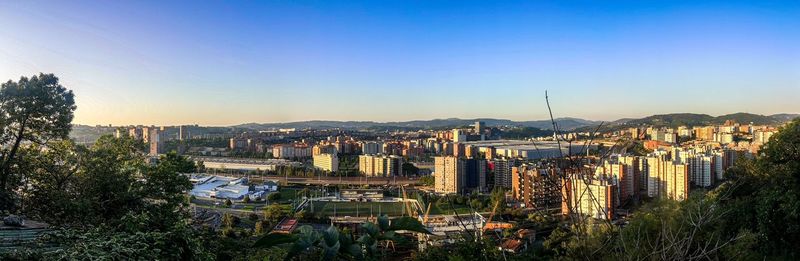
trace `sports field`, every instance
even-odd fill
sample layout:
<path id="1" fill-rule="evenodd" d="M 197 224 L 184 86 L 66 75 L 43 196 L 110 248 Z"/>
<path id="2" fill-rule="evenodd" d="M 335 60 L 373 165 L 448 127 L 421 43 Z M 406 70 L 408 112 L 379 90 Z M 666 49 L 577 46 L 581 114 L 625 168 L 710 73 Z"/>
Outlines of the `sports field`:
<path id="1" fill-rule="evenodd" d="M 369 216 L 371 212 L 374 217 L 380 214 L 385 214 L 391 216 L 402 216 L 404 212 L 403 209 L 403 204 L 398 202 L 329 202 L 315 201 L 313 204 L 313 213 L 325 216 L 334 216 L 334 210 L 335 212 L 335 216 L 350 216 L 354 217 L 359 216 Z M 311 205 L 310 207 L 306 207 L 306 211 L 312 211 Z"/>

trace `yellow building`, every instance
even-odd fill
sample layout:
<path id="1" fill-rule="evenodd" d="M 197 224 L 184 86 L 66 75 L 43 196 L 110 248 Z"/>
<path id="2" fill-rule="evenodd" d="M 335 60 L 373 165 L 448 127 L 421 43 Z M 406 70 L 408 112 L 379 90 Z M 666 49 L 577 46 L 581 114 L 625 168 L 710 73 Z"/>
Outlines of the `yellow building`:
<path id="1" fill-rule="evenodd" d="M 313 156 L 313 163 L 314 167 L 320 169 L 333 172 L 338 171 L 338 158 L 336 154 L 321 153 Z"/>

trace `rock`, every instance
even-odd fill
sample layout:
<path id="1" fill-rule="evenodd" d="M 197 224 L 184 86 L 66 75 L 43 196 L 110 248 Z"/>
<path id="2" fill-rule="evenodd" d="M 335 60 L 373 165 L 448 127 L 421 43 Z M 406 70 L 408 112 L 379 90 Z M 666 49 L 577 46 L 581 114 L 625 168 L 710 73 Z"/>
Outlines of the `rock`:
<path id="1" fill-rule="evenodd" d="M 15 215 L 9 215 L 3 219 L 3 224 L 7 226 L 11 226 L 20 227 L 24 226 L 24 220 L 22 217 Z"/>

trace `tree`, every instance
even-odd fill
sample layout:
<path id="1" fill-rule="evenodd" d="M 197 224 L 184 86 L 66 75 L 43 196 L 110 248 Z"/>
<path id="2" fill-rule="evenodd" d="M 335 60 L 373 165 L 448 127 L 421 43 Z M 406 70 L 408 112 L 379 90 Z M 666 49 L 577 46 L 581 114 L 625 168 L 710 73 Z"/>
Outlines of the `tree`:
<path id="1" fill-rule="evenodd" d="M 81 213 L 73 213 L 78 210 L 72 209 L 72 194 L 68 191 L 74 189 L 77 179 L 76 174 L 80 155 L 76 151 L 76 145 L 70 140 L 52 142 L 45 151 L 41 146 L 35 143 L 20 150 L 20 154 L 25 160 L 16 165 L 18 173 L 26 173 L 27 186 L 23 186 L 21 201 L 22 213 L 54 224 L 58 220 Z"/>
<path id="2" fill-rule="evenodd" d="M 753 228 L 758 235 L 758 252 L 764 255 L 773 256 L 779 259 L 797 259 L 800 255 L 796 246 L 800 244 L 800 189 L 800 122 L 800 118 L 795 120 L 781 128 L 761 149 L 758 156 L 753 161 L 740 161 L 732 168 L 726 172 L 726 176 L 730 181 L 720 186 L 716 191 L 729 191 L 730 196 L 724 203 L 724 208 L 737 218 L 724 220 L 722 232 L 731 238 L 743 228 Z"/>
<path id="3" fill-rule="evenodd" d="M 230 213 L 226 213 L 222 216 L 222 220 L 221 221 L 224 227 L 227 228 L 232 228 L 238 224 L 240 222 L 239 221 L 238 217 L 235 216 Z"/>
<path id="4" fill-rule="evenodd" d="M 257 235 L 259 235 L 267 232 L 269 228 L 270 227 L 268 222 L 266 221 L 256 221 L 255 224 L 254 233 Z"/>
<path id="5" fill-rule="evenodd" d="M 274 224 L 281 220 L 286 214 L 284 210 L 281 206 L 276 204 L 272 204 L 263 210 L 265 218 L 265 220 L 270 222 L 270 223 Z"/>
<path id="6" fill-rule="evenodd" d="M 425 186 L 434 186 L 435 184 L 435 179 L 433 175 L 427 175 L 429 176 L 424 176 L 419 179 L 421 183 Z"/>
<path id="7" fill-rule="evenodd" d="M 419 173 L 419 168 L 412 164 L 408 162 L 403 162 L 402 167 L 402 171 L 405 176 L 417 176 Z"/>
<path id="8" fill-rule="evenodd" d="M 267 198 L 269 201 L 273 202 L 277 201 L 281 199 L 281 194 L 278 192 L 273 192 L 275 193 L 270 193 Z"/>
<path id="9" fill-rule="evenodd" d="M 296 234 L 271 233 L 262 237 L 255 242 L 253 248 L 269 248 L 280 245 L 291 244 L 286 258 L 287 260 L 297 257 L 301 260 L 310 259 L 310 256 L 319 255 L 321 260 L 353 260 L 375 259 L 385 254 L 378 250 L 378 243 L 385 241 L 396 241 L 402 238 L 395 232 L 401 230 L 429 234 L 431 233 L 414 217 L 403 217 L 389 220 L 387 216 L 383 215 L 378 218 L 378 223 L 367 222 L 362 225 L 363 235 L 356 240 L 351 233 L 340 231 L 333 226 L 322 232 L 316 232 L 311 226 L 301 226 Z"/>
<path id="10" fill-rule="evenodd" d="M 491 204 L 490 204 L 493 208 L 496 204 L 497 206 L 497 213 L 502 213 L 505 211 L 506 205 L 506 193 L 504 188 L 498 186 L 494 188 L 491 194 Z"/>
<path id="11" fill-rule="evenodd" d="M 31 78 L 21 77 L 18 82 L 9 81 L 0 85 L 0 138 L 0 201 L 0 208 L 14 205 L 8 200 L 12 199 L 9 185 L 12 174 L 12 166 L 16 161 L 20 145 L 26 142 L 37 144 L 45 144 L 50 140 L 67 138 L 70 130 L 73 113 L 76 108 L 72 91 L 68 90 L 59 84 L 58 78 L 51 74 L 40 74 Z M 14 183 L 18 183 L 19 177 L 15 177 Z"/>
<path id="12" fill-rule="evenodd" d="M 476 198 L 476 199 L 471 200 L 469 205 L 474 209 L 479 210 L 483 208 L 483 205 L 482 201 Z"/>

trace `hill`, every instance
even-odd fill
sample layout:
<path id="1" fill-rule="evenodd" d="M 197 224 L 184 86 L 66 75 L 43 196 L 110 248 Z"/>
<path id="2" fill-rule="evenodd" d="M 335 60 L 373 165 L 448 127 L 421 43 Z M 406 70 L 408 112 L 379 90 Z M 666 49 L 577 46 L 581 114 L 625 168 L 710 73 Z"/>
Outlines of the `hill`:
<path id="1" fill-rule="evenodd" d="M 705 114 L 683 113 L 662 114 L 654 115 L 638 119 L 632 119 L 628 118 L 606 123 L 603 131 L 612 131 L 631 127 L 640 126 L 668 127 L 689 126 L 687 127 L 724 124 L 726 121 L 731 120 L 741 124 L 768 125 L 775 125 L 790 121 L 795 118 L 800 117 L 800 114 L 777 114 L 769 116 L 749 113 L 736 113 L 717 116 L 716 117 Z M 574 129 L 577 131 L 594 131 L 593 127 L 581 127 Z"/>
<path id="2" fill-rule="evenodd" d="M 770 116 L 770 117 L 780 121 L 783 122 L 788 122 L 796 118 L 800 117 L 800 114 L 793 114 L 783 113 L 781 114 L 775 114 Z"/>
<path id="3" fill-rule="evenodd" d="M 518 121 L 503 119 L 486 118 L 468 119 L 449 118 L 445 119 L 421 120 L 395 122 L 352 121 L 307 121 L 280 123 L 251 123 L 236 125 L 230 127 L 260 130 L 279 128 L 296 128 L 300 129 L 307 128 L 317 129 L 330 128 L 355 129 L 394 128 L 401 129 L 433 129 L 469 126 L 473 124 L 477 121 L 483 121 L 488 127 L 499 126 L 507 126 L 530 127 L 542 129 L 552 129 L 552 124 L 550 120 Z M 581 127 L 594 125 L 598 122 L 575 118 L 560 118 L 556 120 L 562 130 L 572 130 Z"/>
<path id="4" fill-rule="evenodd" d="M 703 114 L 681 113 L 677 113 L 673 114 L 666 114 L 654 115 L 639 119 L 636 119 L 625 122 L 624 125 L 640 126 L 644 125 L 649 126 L 670 126 L 674 127 L 679 126 L 694 126 L 712 124 L 715 120 L 715 118 L 709 115 Z"/>

